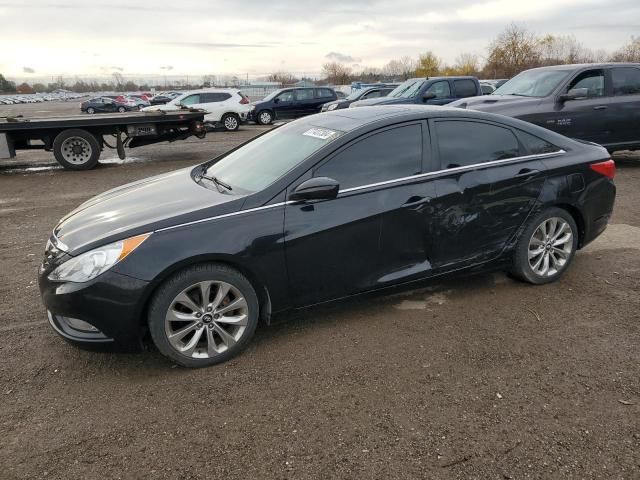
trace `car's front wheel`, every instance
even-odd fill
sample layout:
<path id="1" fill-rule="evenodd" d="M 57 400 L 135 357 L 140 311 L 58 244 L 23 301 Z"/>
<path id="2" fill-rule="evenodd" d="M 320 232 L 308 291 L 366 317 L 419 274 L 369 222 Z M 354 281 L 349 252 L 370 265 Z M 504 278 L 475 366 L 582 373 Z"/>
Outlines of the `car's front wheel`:
<path id="1" fill-rule="evenodd" d="M 568 267 L 573 259 L 578 245 L 578 230 L 576 222 L 570 213 L 563 209 L 554 207 L 546 210 L 531 220 L 521 236 L 516 248 L 512 272 L 516 277 L 533 284 L 543 284 L 552 282 L 559 278 Z"/>
<path id="2" fill-rule="evenodd" d="M 226 266 L 215 264 L 202 264 L 185 269 L 168 279 L 158 290 L 151 301 L 148 318 L 149 328 L 153 341 L 161 353 L 180 365 L 187 367 L 204 367 L 225 361 L 238 353 L 245 348 L 254 333 L 258 322 L 259 304 L 256 293 L 250 282 L 239 272 Z"/>
<path id="3" fill-rule="evenodd" d="M 86 108 L 88 109 L 86 110 L 88 114 L 93 114 L 95 113 L 95 109 L 91 107 L 88 107 L 90 108 Z"/>
<path id="4" fill-rule="evenodd" d="M 272 123 L 273 121 L 273 114 L 268 110 L 263 110 L 258 113 L 257 118 L 258 123 L 262 125 L 267 125 Z"/>
<path id="5" fill-rule="evenodd" d="M 126 108 L 122 106 L 118 107 L 117 111 L 121 113 L 122 113 L 126 112 Z"/>

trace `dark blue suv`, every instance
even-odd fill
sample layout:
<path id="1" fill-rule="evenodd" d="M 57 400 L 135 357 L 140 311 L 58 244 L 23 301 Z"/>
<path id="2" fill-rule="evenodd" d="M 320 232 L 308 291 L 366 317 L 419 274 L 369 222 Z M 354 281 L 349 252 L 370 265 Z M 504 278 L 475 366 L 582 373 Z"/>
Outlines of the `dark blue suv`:
<path id="1" fill-rule="evenodd" d="M 302 87 L 298 88 L 287 88 L 275 91 L 270 94 L 261 101 L 251 103 L 252 110 L 249 112 L 248 120 L 264 125 L 272 123 L 274 120 L 291 119 L 298 118 L 307 115 L 319 113 L 323 104 L 337 100 L 337 96 L 335 92 L 332 88 L 324 87 Z"/>
<path id="2" fill-rule="evenodd" d="M 450 77 L 430 77 L 409 79 L 397 87 L 385 97 L 358 101 L 351 104 L 350 108 L 365 106 L 400 104 L 444 105 L 458 99 L 475 96 L 482 95 L 481 88 L 477 78 L 469 76 L 452 76 Z"/>

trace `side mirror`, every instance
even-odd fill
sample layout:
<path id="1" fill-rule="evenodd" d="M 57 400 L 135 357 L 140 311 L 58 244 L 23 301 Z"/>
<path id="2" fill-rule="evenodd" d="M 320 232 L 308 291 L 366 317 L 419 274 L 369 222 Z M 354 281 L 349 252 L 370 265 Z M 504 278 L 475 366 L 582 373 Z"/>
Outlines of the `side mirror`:
<path id="1" fill-rule="evenodd" d="M 436 97 L 435 93 L 431 92 L 427 92 L 423 94 L 423 100 L 426 101 L 436 98 Z"/>
<path id="2" fill-rule="evenodd" d="M 280 102 L 280 99 L 279 98 L 275 98 L 273 101 L 274 104 L 276 104 Z"/>
<path id="3" fill-rule="evenodd" d="M 296 201 L 319 200 L 326 200 L 336 198 L 339 190 L 339 183 L 334 179 L 326 177 L 315 177 L 305 181 L 296 187 L 289 195 L 289 200 Z"/>
<path id="4" fill-rule="evenodd" d="M 560 95 L 560 101 L 574 100 L 588 97 L 588 88 L 578 88 L 576 89 L 571 89 L 565 94 Z"/>

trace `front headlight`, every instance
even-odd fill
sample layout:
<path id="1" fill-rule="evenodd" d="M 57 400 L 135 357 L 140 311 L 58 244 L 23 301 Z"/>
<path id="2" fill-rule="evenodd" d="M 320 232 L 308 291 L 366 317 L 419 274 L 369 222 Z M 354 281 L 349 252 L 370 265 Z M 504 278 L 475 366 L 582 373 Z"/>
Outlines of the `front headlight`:
<path id="1" fill-rule="evenodd" d="M 328 111 L 330 111 L 335 110 L 338 106 L 338 104 L 331 104 L 330 106 L 329 104 Z"/>
<path id="2" fill-rule="evenodd" d="M 150 234 L 143 234 L 106 245 L 90 251 L 69 260 L 62 264 L 49 274 L 48 279 L 52 281 L 60 281 L 82 283 L 90 280 L 103 273 L 127 256 L 148 238 Z"/>

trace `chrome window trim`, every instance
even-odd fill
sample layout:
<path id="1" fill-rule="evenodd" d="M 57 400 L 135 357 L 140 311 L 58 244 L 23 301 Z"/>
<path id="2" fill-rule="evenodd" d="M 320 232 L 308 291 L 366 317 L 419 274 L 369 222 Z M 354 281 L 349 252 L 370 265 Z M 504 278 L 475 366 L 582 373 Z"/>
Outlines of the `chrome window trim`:
<path id="1" fill-rule="evenodd" d="M 476 164 L 414 175 L 386 181 L 339 190 L 338 194 L 347 193 L 411 180 L 431 177 L 444 174 L 470 170 L 480 167 L 486 167 L 516 162 L 531 159 L 555 157 L 567 152 L 561 149 L 559 151 L 541 154 L 521 156 L 508 159 L 494 161 Z M 266 210 L 292 204 L 301 203 L 296 201 L 286 201 L 272 204 L 205 218 L 171 226 L 155 230 L 154 232 L 160 232 L 198 224 L 214 220 L 250 213 Z"/>
<path id="2" fill-rule="evenodd" d="M 541 158 L 546 158 L 558 156 L 567 153 L 562 149 L 558 150 L 560 151 L 541 154 L 529 155 L 522 156 L 506 159 L 474 164 L 465 166 L 439 170 L 380 182 L 339 190 L 339 194 L 345 193 L 392 184 L 415 179 L 426 178 L 443 174 L 461 172 L 475 169 L 479 167 L 487 167 L 511 163 L 515 163 L 521 161 Z"/>

